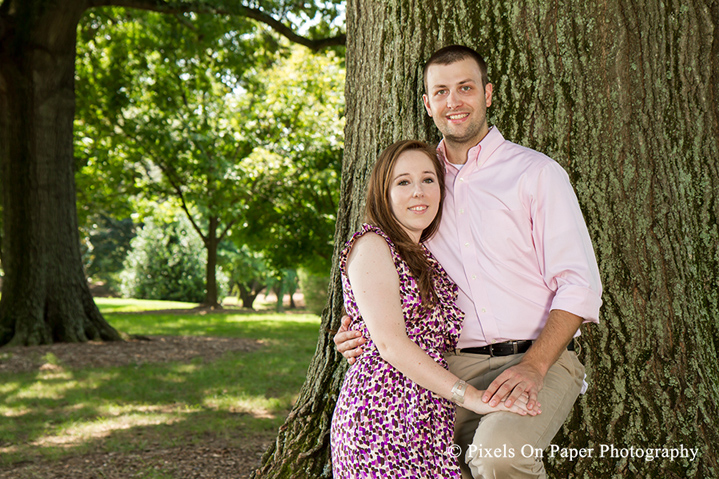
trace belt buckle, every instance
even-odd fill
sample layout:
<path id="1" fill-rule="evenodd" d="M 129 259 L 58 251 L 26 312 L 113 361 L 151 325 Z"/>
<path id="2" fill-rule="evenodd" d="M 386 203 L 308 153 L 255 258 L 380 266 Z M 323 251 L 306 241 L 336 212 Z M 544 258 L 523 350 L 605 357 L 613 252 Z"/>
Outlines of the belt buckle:
<path id="1" fill-rule="evenodd" d="M 518 345 L 519 341 L 509 341 L 502 343 L 497 343 L 502 345 L 506 344 L 511 345 L 512 349 L 512 354 L 516 355 L 518 352 L 519 347 Z M 498 344 L 494 343 L 493 343 L 488 345 L 488 348 L 490 357 L 497 357 L 494 352 L 494 346 Z"/>

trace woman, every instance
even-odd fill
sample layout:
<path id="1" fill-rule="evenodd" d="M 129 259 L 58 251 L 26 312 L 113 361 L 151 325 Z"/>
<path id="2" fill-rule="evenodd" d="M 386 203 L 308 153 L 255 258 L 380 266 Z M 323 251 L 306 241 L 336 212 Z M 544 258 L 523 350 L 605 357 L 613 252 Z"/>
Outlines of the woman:
<path id="1" fill-rule="evenodd" d="M 422 243 L 436 231 L 440 221 L 444 191 L 444 168 L 433 149 L 420 141 L 399 141 L 380 154 L 371 176 L 366 203 L 366 223 L 350 240 L 339 258 L 346 309 L 351 318 L 350 329 L 360 330 L 367 339 L 363 353 L 347 372 L 333 417 L 331 434 L 333 475 L 339 478 L 438 478 L 460 478 L 459 467 L 451 454 L 454 414 L 452 401 L 480 414 L 501 410 L 527 415 L 526 398 L 508 409 L 502 404 L 493 408 L 481 401 L 481 393 L 449 372 L 442 353 L 454 348 L 461 329 L 463 314 L 455 305 L 457 287 Z"/>

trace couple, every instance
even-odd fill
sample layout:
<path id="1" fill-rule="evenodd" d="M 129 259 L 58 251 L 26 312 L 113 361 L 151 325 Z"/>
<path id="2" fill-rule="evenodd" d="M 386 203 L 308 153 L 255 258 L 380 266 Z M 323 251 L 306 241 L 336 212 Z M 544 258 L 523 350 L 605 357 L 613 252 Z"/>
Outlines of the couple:
<path id="1" fill-rule="evenodd" d="M 591 243 L 575 196 L 565 171 L 549 157 L 506 141 L 495 127 L 488 128 L 486 113 L 493 97 L 484 59 L 472 49 L 454 45 L 435 52 L 424 67 L 425 107 L 444 137 L 436 151 L 417 141 L 395 142 L 380 155 L 372 174 L 366 201 L 366 224 L 349 242 L 340 259 L 347 317 L 335 339 L 338 349 L 351 361 L 332 421 L 332 457 L 334 477 L 429 478 L 460 478 L 459 455 L 462 478 L 545 477 L 541 455 L 523 452 L 544 450 L 566 419 L 583 386 L 584 369 L 574 353 L 573 341 L 582 322 L 598 322 L 601 286 Z"/>

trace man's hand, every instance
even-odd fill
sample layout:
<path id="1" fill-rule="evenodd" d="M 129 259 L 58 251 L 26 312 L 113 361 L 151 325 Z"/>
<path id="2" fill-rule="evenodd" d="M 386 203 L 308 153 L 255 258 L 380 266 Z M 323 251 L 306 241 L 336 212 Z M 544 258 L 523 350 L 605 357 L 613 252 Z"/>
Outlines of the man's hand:
<path id="1" fill-rule="evenodd" d="M 482 396 L 482 401 L 495 408 L 502 400 L 507 408 L 511 408 L 517 400 L 525 393 L 528 397 L 526 408 L 527 410 L 532 411 L 541 407 L 537 401 L 538 392 L 542 389 L 544 376 L 538 369 L 528 363 L 520 362 L 520 363 L 505 370 L 491 383 Z"/>
<path id="2" fill-rule="evenodd" d="M 478 396 L 484 391 L 475 391 L 476 394 L 467 394 L 464 403 L 461 407 L 471 410 L 477 414 L 481 415 L 485 415 L 492 412 L 503 411 L 512 412 L 523 416 L 527 415 L 531 416 L 535 416 L 541 413 L 541 409 L 538 404 L 532 409 L 528 408 L 528 402 L 529 398 L 527 394 L 523 394 L 519 396 L 512 406 L 507 406 L 505 402 L 499 402 L 496 406 L 491 406 L 482 401 Z M 471 391 L 468 388 L 468 393 Z"/>
<path id="3" fill-rule="evenodd" d="M 342 317 L 341 326 L 334 338 L 334 342 L 338 351 L 347 359 L 350 364 L 354 363 L 357 356 L 361 355 L 363 351 L 361 346 L 366 342 L 359 331 L 349 331 L 350 317 L 346 315 Z"/>
<path id="4" fill-rule="evenodd" d="M 529 398 L 526 409 L 531 410 L 538 406 L 537 397 L 543 386 L 544 378 L 550 368 L 557 360 L 582 323 L 583 319 L 577 315 L 561 310 L 554 309 L 550 311 L 548 320 L 539 336 L 517 365 L 508 368 L 499 375 L 489 386 L 482 397 L 482 401 L 495 407 L 502 400 L 507 408 L 512 407 L 517 398 L 526 393 Z"/>

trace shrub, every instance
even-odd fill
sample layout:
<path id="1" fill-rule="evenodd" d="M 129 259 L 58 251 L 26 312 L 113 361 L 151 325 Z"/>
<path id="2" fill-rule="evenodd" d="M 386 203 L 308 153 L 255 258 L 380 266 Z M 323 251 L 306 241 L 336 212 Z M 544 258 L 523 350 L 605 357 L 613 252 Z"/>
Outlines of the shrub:
<path id="1" fill-rule="evenodd" d="M 206 252 L 203 242 L 183 215 L 169 222 L 153 218 L 147 219 L 143 227 L 131 243 L 131 249 L 124 263 L 124 270 L 120 275 L 120 288 L 123 296 L 135 298 L 169 300 L 201 303 L 205 298 Z M 220 298 L 227 289 L 227 277 L 218 269 L 217 279 Z"/>
<path id="2" fill-rule="evenodd" d="M 321 316 L 323 310 L 326 305 L 328 298 L 328 288 L 330 277 L 328 276 L 313 274 L 304 269 L 300 269 L 298 273 L 300 284 L 300 288 L 304 296 L 306 308 L 310 311 Z"/>

